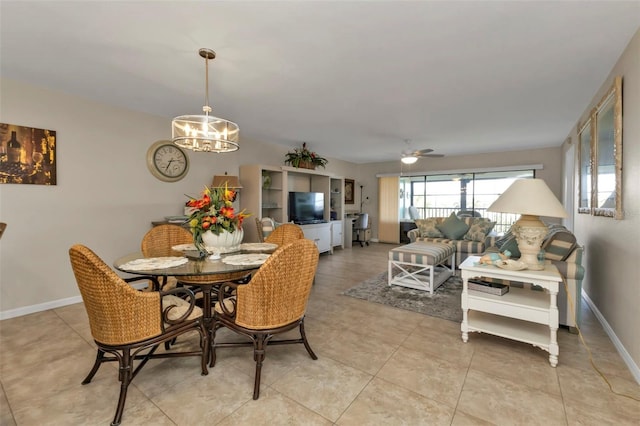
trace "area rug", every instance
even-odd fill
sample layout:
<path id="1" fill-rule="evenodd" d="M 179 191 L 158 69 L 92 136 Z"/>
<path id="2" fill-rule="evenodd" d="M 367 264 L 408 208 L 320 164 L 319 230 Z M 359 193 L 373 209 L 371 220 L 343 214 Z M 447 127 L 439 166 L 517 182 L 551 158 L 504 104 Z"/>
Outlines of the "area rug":
<path id="1" fill-rule="evenodd" d="M 432 297 L 428 292 L 394 285 L 388 286 L 387 282 L 388 272 L 382 272 L 345 291 L 343 294 L 352 297 L 386 305 L 448 320 L 458 322 L 462 320 L 461 298 L 462 286 L 462 279 L 458 276 L 452 276 L 433 292 Z"/>

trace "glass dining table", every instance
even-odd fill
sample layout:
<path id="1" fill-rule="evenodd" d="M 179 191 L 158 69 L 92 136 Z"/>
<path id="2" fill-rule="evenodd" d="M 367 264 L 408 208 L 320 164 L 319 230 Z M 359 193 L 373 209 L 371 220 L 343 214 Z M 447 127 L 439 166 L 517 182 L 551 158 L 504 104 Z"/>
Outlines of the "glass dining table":
<path id="1" fill-rule="evenodd" d="M 274 244 L 259 243 L 261 244 L 243 244 L 240 251 L 232 253 L 221 254 L 217 256 L 208 256 L 202 259 L 186 257 L 182 258 L 145 258 L 142 252 L 132 253 L 116 259 L 113 265 L 119 271 L 141 276 L 164 277 L 174 276 L 179 282 L 189 286 L 197 286 L 202 290 L 203 316 L 203 322 L 207 332 L 205 346 L 210 357 L 211 351 L 213 324 L 212 290 L 221 284 L 232 281 L 242 280 L 259 268 L 269 255 L 278 247 Z M 148 267 L 141 267 L 146 262 Z M 159 261 L 154 265 L 154 259 Z M 167 266 L 163 266 L 163 259 Z M 168 266 L 172 264 L 176 266 Z"/>

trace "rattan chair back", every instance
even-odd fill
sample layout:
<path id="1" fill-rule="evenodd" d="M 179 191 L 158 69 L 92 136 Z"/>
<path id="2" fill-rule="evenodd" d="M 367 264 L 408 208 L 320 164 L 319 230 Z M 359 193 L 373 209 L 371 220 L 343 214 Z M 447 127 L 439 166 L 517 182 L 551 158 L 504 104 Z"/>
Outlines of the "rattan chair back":
<path id="1" fill-rule="evenodd" d="M 304 315 L 319 259 L 319 253 L 316 246 L 312 241 L 305 239 L 299 239 L 291 243 L 278 248 L 266 261 L 247 285 L 242 285 L 237 288 L 237 302 L 235 323 L 243 327 L 259 330 L 278 328 L 301 319 Z"/>
<path id="2" fill-rule="evenodd" d="M 256 217 L 255 220 L 257 229 L 257 233 L 259 242 L 263 242 L 265 241 L 264 236 L 263 227 L 261 219 L 260 219 Z"/>
<path id="3" fill-rule="evenodd" d="M 96 341 L 106 345 L 122 345 L 160 335 L 162 331 L 162 318 L 160 306 L 160 294 L 156 292 L 141 292 L 136 290 L 124 281 L 90 249 L 82 245 L 74 245 L 69 251 L 73 271 L 88 315 L 92 336 Z"/>
<path id="4" fill-rule="evenodd" d="M 139 292 L 124 281 L 103 262 L 96 254 L 86 247 L 78 244 L 71 247 L 69 253 L 73 271 L 88 315 L 92 335 L 97 346 L 97 354 L 93 367 L 81 384 L 89 384 L 104 362 L 118 362 L 118 379 L 121 383 L 118 401 L 112 425 L 119 425 L 123 416 L 128 386 L 149 359 L 183 356 L 199 356 L 201 360 L 201 374 L 208 374 L 206 363 L 209 357 L 208 344 L 205 344 L 207 333 L 202 322 L 197 315 L 191 316 L 194 312 L 195 295 L 186 289 L 174 289 L 168 292 Z M 160 344 L 174 341 L 178 336 L 197 331 L 200 336 L 200 346 L 199 350 L 170 351 L 170 346 L 166 345 L 166 352 L 155 353 Z M 184 293 L 191 299 L 187 306 L 179 307 L 183 300 L 174 295 Z"/>
<path id="5" fill-rule="evenodd" d="M 193 243 L 193 236 L 190 231 L 181 226 L 170 224 L 164 224 L 152 227 L 144 236 L 141 243 L 141 251 L 145 257 L 182 256 L 182 253 L 172 250 L 171 247 L 176 245 Z"/>
<path id="6" fill-rule="evenodd" d="M 0 222 L 0 238 L 1 238 L 7 226 L 7 224 L 2 222 Z"/>
<path id="7" fill-rule="evenodd" d="M 291 223 L 286 223 L 277 227 L 265 238 L 265 242 L 275 244 L 282 246 L 292 242 L 300 239 L 304 239 L 304 233 L 301 227 L 295 224 Z"/>

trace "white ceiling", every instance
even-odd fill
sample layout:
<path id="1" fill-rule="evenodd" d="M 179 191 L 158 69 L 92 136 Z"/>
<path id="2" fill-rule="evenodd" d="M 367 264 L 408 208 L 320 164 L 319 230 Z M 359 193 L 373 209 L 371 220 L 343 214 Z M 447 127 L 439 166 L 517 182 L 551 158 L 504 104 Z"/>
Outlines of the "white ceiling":
<path id="1" fill-rule="evenodd" d="M 205 62 L 197 53 L 202 46 L 215 50 L 218 56 L 210 65 L 210 100 L 214 115 L 238 122 L 243 137 L 295 147 L 305 141 L 321 155 L 361 163 L 398 159 L 409 138 L 413 149 L 433 148 L 435 152 L 448 155 L 560 146 L 640 25 L 640 1 L 467 2 L 397 1 L 219 1 L 198 2 L 176 1 L 0 1 L 0 75 L 115 105 L 167 117 L 167 138 L 172 116 L 201 112 L 204 101 Z"/>

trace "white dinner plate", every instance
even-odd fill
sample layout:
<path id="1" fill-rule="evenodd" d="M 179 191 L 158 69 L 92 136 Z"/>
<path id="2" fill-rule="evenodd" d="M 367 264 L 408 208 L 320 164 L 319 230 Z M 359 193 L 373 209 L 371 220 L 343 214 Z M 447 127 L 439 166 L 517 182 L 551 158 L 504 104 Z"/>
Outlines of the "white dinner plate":
<path id="1" fill-rule="evenodd" d="M 262 253 L 253 253 L 249 254 L 245 254 L 227 256 L 222 259 L 223 263 L 231 265 L 240 265 L 259 266 L 263 264 L 267 259 L 271 255 Z"/>
<path id="2" fill-rule="evenodd" d="M 188 262 L 188 259 L 184 257 L 154 257 L 152 258 L 142 258 L 133 260 L 122 265 L 119 267 L 122 269 L 134 271 L 140 271 L 162 269 L 179 266 Z"/>
<path id="3" fill-rule="evenodd" d="M 277 249 L 278 245 L 271 243 L 242 243 L 240 246 L 241 250 L 245 251 L 256 252 L 271 251 Z"/>

